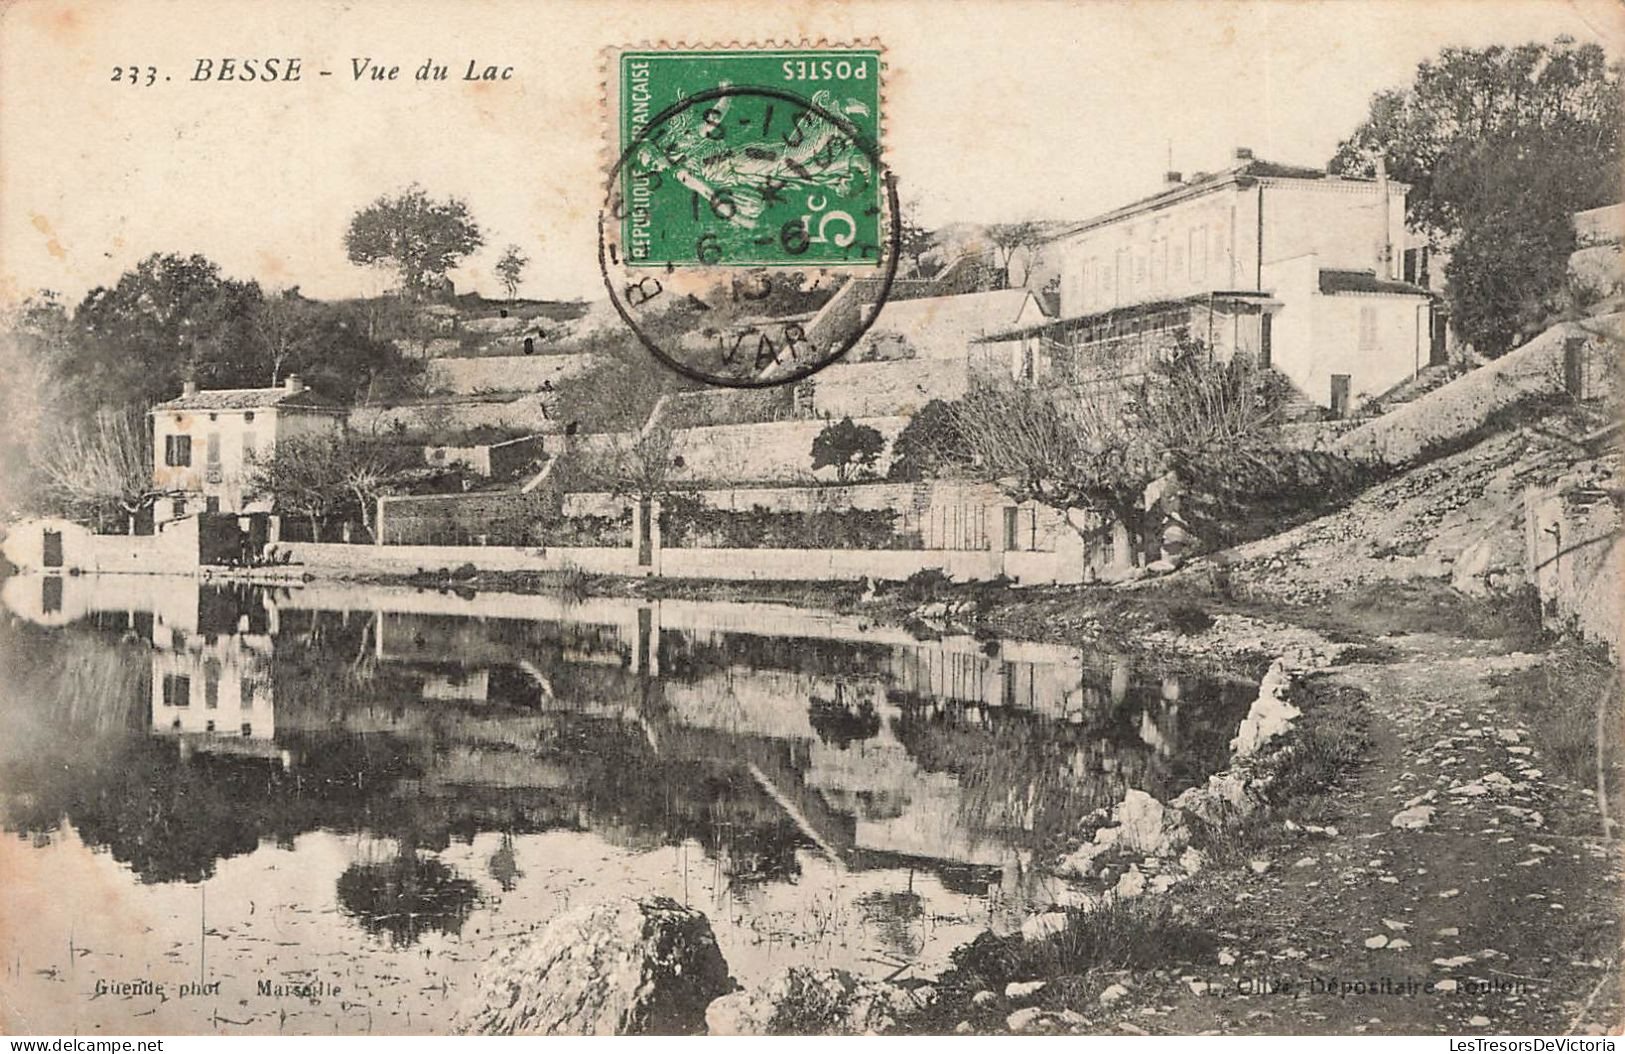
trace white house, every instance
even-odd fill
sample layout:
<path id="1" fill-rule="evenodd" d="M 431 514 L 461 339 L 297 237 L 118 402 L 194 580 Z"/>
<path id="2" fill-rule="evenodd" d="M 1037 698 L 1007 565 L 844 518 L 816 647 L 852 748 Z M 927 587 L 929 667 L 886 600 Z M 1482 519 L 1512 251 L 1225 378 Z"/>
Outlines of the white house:
<path id="1" fill-rule="evenodd" d="M 1136 358 L 1179 330 L 1200 338 L 1220 355 L 1248 352 L 1288 377 L 1306 399 L 1339 414 L 1405 380 L 1444 352 L 1432 322 L 1432 299 L 1427 290 L 1400 277 L 1406 243 L 1405 210 L 1407 186 L 1385 177 L 1353 178 L 1257 160 L 1243 147 L 1230 168 L 1185 179 L 1170 172 L 1160 193 L 1077 224 L 1051 243 L 1060 263 L 1059 319 L 997 335 L 995 339 L 1019 339 L 1051 372 L 1069 378 L 1133 371 Z"/>
<path id="2" fill-rule="evenodd" d="M 268 507 L 254 503 L 244 490 L 247 465 L 255 455 L 263 456 L 281 442 L 299 436 L 339 432 L 345 427 L 346 409 L 305 388 L 298 375 L 289 375 L 281 388 L 199 390 L 189 382 L 178 397 L 155 406 L 150 412 L 153 421 L 155 486 L 183 492 L 184 496 L 160 504 L 155 519 L 175 519 L 200 511 L 242 512 L 268 511 Z"/>

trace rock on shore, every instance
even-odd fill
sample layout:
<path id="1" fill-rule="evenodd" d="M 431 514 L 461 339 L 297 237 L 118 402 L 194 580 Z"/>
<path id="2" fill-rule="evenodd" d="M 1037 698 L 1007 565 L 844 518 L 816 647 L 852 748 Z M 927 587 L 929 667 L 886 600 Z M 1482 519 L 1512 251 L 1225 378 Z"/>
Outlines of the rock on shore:
<path id="1" fill-rule="evenodd" d="M 664 897 L 638 901 L 627 898 L 574 911 L 558 918 L 538 934 L 520 940 L 495 955 L 480 972 L 473 995 L 457 1014 L 453 1025 L 459 1033 L 511 1035 L 594 1035 L 691 1034 L 703 1031 L 707 1005 L 735 987 L 706 917 Z"/>

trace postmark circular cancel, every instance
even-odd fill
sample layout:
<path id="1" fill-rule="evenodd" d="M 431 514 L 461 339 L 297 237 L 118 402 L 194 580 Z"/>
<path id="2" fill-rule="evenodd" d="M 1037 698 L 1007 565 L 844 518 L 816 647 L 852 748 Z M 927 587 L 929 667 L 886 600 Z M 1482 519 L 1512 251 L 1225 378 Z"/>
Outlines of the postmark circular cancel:
<path id="1" fill-rule="evenodd" d="M 622 54 L 620 84 L 623 148 L 611 169 L 599 218 L 601 271 L 614 308 L 645 348 L 661 363 L 696 380 L 723 387 L 760 388 L 797 381 L 840 359 L 872 324 L 889 295 L 899 259 L 896 184 L 878 149 L 878 52 L 750 52 L 727 53 L 659 52 Z M 764 83 L 767 73 L 782 73 L 790 84 Z"/>

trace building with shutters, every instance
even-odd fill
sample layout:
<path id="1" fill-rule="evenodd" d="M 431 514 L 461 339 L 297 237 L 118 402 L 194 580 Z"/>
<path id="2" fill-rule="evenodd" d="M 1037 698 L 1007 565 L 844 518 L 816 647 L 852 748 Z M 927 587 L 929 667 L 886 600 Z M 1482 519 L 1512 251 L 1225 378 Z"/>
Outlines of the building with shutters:
<path id="1" fill-rule="evenodd" d="M 222 512 L 268 511 L 268 506 L 255 502 L 245 489 L 249 462 L 256 456 L 264 456 L 278 444 L 296 436 L 332 433 L 344 430 L 347 409 L 305 388 L 298 375 L 290 375 L 282 386 L 269 388 L 199 390 L 189 382 L 180 396 L 155 406 L 150 412 L 153 424 L 155 486 L 180 493 L 160 502 L 154 518 L 161 522 L 203 511 Z"/>
<path id="2" fill-rule="evenodd" d="M 1354 178 L 1258 160 L 1244 147 L 1227 170 L 1185 177 L 1169 172 L 1161 192 L 1065 229 L 1048 247 L 1059 263 L 1059 318 L 984 338 L 987 342 L 1021 341 L 1024 355 L 1050 376 L 1077 383 L 1134 374 L 1180 333 L 1199 339 L 1220 356 L 1248 353 L 1290 378 L 1304 400 L 1339 416 L 1411 377 L 1445 352 L 1442 328 L 1434 325 L 1432 296 L 1421 285 L 1403 280 L 1407 186 L 1385 177 Z"/>

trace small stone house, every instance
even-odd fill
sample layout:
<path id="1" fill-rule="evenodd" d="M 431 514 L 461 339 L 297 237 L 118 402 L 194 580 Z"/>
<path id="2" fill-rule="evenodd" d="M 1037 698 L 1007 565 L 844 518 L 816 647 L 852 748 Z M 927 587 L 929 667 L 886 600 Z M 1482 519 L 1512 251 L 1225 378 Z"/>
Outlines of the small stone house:
<path id="1" fill-rule="evenodd" d="M 155 406 L 150 412 L 153 424 L 155 486 L 184 493 L 161 503 L 154 518 L 161 522 L 202 511 L 235 513 L 269 511 L 264 503 L 256 503 L 244 491 L 249 460 L 273 450 L 277 444 L 297 436 L 333 433 L 345 429 L 347 409 L 305 388 L 299 375 L 289 375 L 282 387 L 200 390 L 188 382 L 180 396 Z"/>

